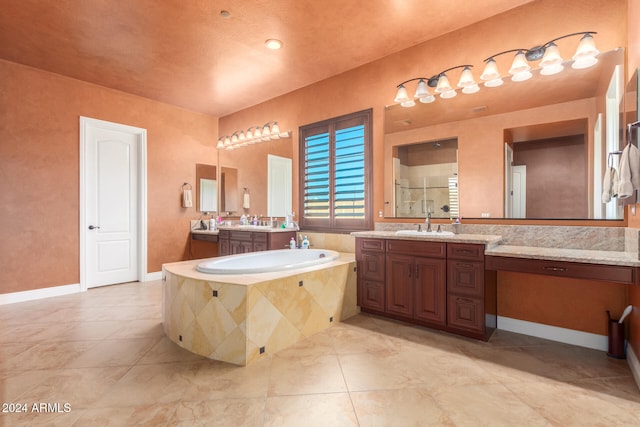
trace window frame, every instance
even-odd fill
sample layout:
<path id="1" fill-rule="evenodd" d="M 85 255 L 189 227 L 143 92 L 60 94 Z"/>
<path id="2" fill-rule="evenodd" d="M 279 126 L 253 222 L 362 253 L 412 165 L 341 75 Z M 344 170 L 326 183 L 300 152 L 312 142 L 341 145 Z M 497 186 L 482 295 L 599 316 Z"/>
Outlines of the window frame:
<path id="1" fill-rule="evenodd" d="M 301 229 L 312 231 L 342 233 L 370 230 L 373 228 L 373 187 L 373 167 L 372 154 L 373 150 L 372 125 L 373 108 L 368 109 L 306 125 L 299 127 L 299 188 L 298 192 L 299 216 L 299 225 Z M 335 177 L 336 151 L 335 143 L 336 139 L 336 131 L 363 124 L 364 136 L 364 217 L 357 219 L 340 218 L 335 216 L 335 195 L 336 181 Z M 306 170 L 306 157 L 305 142 L 308 137 L 322 133 L 326 131 L 329 135 L 329 218 L 313 218 L 305 217 L 305 192 Z"/>

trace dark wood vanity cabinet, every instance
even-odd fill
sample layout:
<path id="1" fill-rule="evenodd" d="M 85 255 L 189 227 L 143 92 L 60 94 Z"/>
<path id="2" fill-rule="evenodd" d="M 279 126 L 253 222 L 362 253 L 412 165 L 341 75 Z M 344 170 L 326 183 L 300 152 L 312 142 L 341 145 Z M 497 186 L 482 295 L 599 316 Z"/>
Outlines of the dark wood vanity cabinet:
<path id="1" fill-rule="evenodd" d="M 486 341 L 496 327 L 496 293 L 495 272 L 485 271 L 484 260 L 484 244 L 476 244 L 386 239 L 374 239 L 356 238 L 356 257 L 358 264 L 358 302 L 363 312 L 370 312 Z"/>
<path id="2" fill-rule="evenodd" d="M 295 231 L 285 232 L 261 232 L 238 230 L 219 230 L 219 252 L 220 256 L 268 250 L 277 249 L 284 249 L 288 247 L 288 243 L 293 236 L 295 238 Z"/>
<path id="3" fill-rule="evenodd" d="M 358 285 L 357 294 L 358 305 L 364 309 L 379 313 L 384 313 L 385 309 L 385 241 L 381 239 L 357 239 L 356 252 Z"/>
<path id="4" fill-rule="evenodd" d="M 458 330 L 469 335 L 482 339 L 486 335 L 491 333 L 496 327 L 496 292 L 495 275 L 490 272 L 485 272 L 484 253 L 484 245 L 457 243 L 447 243 L 447 323 L 449 328 Z"/>
<path id="5" fill-rule="evenodd" d="M 395 241 L 387 240 L 386 270 L 386 313 L 393 314 L 419 320 L 437 325 L 444 325 L 446 320 L 445 296 L 446 292 L 446 276 L 445 243 L 429 242 Z M 415 256 L 418 255 L 427 254 L 432 256 Z"/>

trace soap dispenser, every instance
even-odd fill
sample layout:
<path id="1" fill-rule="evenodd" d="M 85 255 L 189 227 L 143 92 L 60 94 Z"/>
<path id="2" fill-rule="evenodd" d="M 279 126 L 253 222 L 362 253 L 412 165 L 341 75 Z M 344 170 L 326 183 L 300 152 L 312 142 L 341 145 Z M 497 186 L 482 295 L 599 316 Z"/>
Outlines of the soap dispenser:
<path id="1" fill-rule="evenodd" d="M 309 247 L 309 241 L 306 235 L 305 235 L 303 240 L 302 243 L 302 249 L 308 249 Z"/>
<path id="2" fill-rule="evenodd" d="M 296 249 L 296 242 L 294 237 L 291 237 L 291 239 L 289 245 L 290 249 Z"/>

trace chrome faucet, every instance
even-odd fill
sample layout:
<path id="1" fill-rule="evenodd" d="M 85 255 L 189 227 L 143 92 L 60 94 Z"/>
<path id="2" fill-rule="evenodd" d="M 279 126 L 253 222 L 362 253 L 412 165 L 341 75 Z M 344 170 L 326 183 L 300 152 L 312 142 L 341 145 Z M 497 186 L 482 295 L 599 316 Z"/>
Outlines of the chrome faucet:
<path id="1" fill-rule="evenodd" d="M 426 232 L 430 232 L 432 231 L 431 226 L 431 216 L 430 209 L 427 214 L 427 216 L 425 220 L 426 230 Z"/>

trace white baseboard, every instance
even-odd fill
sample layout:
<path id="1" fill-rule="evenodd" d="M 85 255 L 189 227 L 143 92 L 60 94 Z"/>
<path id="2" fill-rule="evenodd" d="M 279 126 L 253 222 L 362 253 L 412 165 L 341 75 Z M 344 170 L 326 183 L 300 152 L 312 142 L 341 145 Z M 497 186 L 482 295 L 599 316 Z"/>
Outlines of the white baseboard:
<path id="1" fill-rule="evenodd" d="M 631 346 L 627 344 L 627 349 L 626 353 L 627 357 L 627 361 L 635 381 L 637 386 L 640 388 L 640 362 L 634 352 Z"/>
<path id="2" fill-rule="evenodd" d="M 41 299 L 51 297 L 66 295 L 81 292 L 80 284 L 69 284 L 71 285 L 66 285 L 37 289 L 33 290 L 16 292 L 4 294 L 0 294 L 0 305 L 10 304 L 15 303 Z"/>
<path id="3" fill-rule="evenodd" d="M 608 337 L 605 335 L 601 335 L 579 331 L 553 326 L 505 317 L 498 316 L 497 325 L 498 329 L 514 332 L 546 339 L 569 344 L 604 351 L 608 351 Z"/>
<path id="4" fill-rule="evenodd" d="M 145 282 L 157 280 L 161 280 L 162 278 L 162 272 L 160 271 L 156 272 L 148 273 L 147 272 L 144 276 L 142 281 Z"/>

